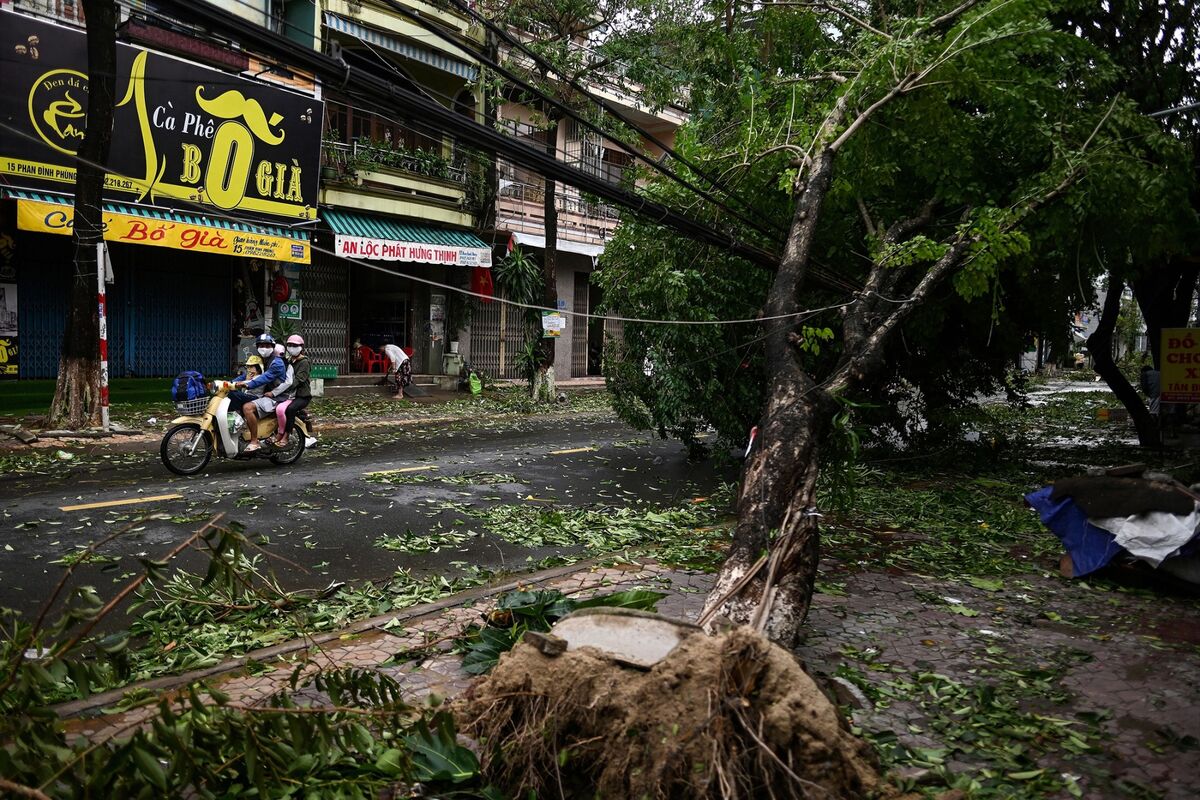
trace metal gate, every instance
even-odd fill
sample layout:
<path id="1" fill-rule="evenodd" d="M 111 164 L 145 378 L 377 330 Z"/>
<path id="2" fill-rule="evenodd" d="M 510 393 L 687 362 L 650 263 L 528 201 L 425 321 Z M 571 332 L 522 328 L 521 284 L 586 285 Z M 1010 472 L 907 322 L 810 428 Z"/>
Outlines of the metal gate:
<path id="1" fill-rule="evenodd" d="M 188 368 L 208 374 L 225 375 L 229 370 L 232 283 L 228 258 L 129 245 L 112 248 L 115 283 L 107 288 L 110 374 L 115 377 L 131 376 L 144 377 L 172 376 Z M 19 321 L 22 378 L 53 378 L 57 373 L 68 300 L 67 295 L 72 268 L 70 239 L 34 234 L 22 236 L 18 245 Z"/>
<path id="2" fill-rule="evenodd" d="M 308 354 L 315 364 L 336 366 L 341 374 L 349 372 L 349 348 L 347 339 L 348 301 L 348 270 L 346 262 L 321 254 L 314 254 L 313 263 L 300 269 L 300 295 L 302 299 L 302 328 Z"/>
<path id="3" fill-rule="evenodd" d="M 516 379 L 521 377 L 515 365 L 515 355 L 522 345 L 522 328 L 523 310 L 503 303 L 494 302 L 478 305 L 472 319 L 470 360 L 473 366 L 494 378 Z"/>
<path id="4" fill-rule="evenodd" d="M 571 332 L 571 361 L 569 377 L 586 377 L 588 373 L 588 355 L 589 319 L 583 315 L 587 314 L 589 309 L 589 273 L 578 271 L 574 273 L 574 287 L 573 310 L 577 316 L 573 317 L 568 323 L 568 328 Z"/>

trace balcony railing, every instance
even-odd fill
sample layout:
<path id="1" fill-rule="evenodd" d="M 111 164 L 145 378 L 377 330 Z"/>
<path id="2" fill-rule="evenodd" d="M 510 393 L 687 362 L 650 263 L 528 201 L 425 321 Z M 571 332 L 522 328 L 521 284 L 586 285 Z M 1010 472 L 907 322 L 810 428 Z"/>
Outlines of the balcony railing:
<path id="1" fill-rule="evenodd" d="M 468 170 L 464 165 L 458 164 L 438 153 L 425 150 L 394 149 L 374 143 L 356 141 L 349 144 L 341 142 L 325 142 L 323 146 L 323 165 L 334 167 L 340 177 L 352 177 L 357 171 L 368 171 L 375 167 L 382 167 L 435 178 L 465 186 L 468 181 Z"/>
<path id="2" fill-rule="evenodd" d="M 615 207 L 599 202 L 589 201 L 573 193 L 565 193 L 560 189 L 555 198 L 555 206 L 559 213 L 559 234 L 564 239 L 588 241 L 600 243 L 606 240 L 612 233 L 619 221 L 619 212 Z M 506 180 L 502 178 L 500 182 L 498 205 L 498 225 L 535 233 L 544 230 L 544 207 L 545 190 L 542 184 Z"/>

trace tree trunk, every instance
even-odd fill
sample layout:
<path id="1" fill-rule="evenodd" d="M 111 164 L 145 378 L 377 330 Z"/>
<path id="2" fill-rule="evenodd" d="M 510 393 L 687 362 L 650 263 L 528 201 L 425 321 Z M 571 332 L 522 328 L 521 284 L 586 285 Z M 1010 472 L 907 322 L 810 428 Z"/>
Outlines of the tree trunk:
<path id="1" fill-rule="evenodd" d="M 797 645 L 810 603 L 819 558 L 819 530 L 815 513 L 820 441 L 829 423 L 831 400 L 804 370 L 794 340 L 795 318 L 768 319 L 766 338 L 767 369 L 771 382 L 756 445 L 744 465 L 737 505 L 738 520 L 730 553 L 707 600 L 703 618 L 714 619 L 718 614 L 737 624 L 758 623 L 772 640 L 788 648 Z M 834 154 L 824 150 L 814 161 L 812 176 L 798 199 L 787 243 L 763 313 L 767 318 L 797 313 L 817 218 L 830 183 Z M 769 561 L 759 557 L 769 550 L 773 551 Z"/>
<path id="2" fill-rule="evenodd" d="M 74 262 L 57 382 L 48 420 L 49 427 L 76 429 L 100 424 L 100 391 L 99 324 L 97 294 L 97 244 L 102 241 L 102 199 L 105 170 L 94 165 L 107 163 L 113 127 L 116 61 L 116 7 L 112 0 L 83 0 L 87 34 L 89 87 L 86 131 L 78 154 L 73 232 Z"/>
<path id="3" fill-rule="evenodd" d="M 1155 368 L 1161 369 L 1160 358 L 1161 332 L 1163 328 L 1188 326 L 1192 300 L 1200 268 L 1195 259 L 1186 257 L 1175 257 L 1160 267 L 1149 270 L 1144 276 L 1133 282 L 1134 294 L 1146 323 L 1148 342 Z"/>
<path id="4" fill-rule="evenodd" d="M 1157 419 L 1152 415 L 1138 393 L 1121 372 L 1113 357 L 1113 335 L 1121 307 L 1121 299 L 1125 281 L 1110 272 L 1108 289 L 1097 330 L 1087 339 L 1087 348 L 1092 355 L 1095 369 L 1128 411 L 1137 431 L 1140 445 L 1147 447 L 1157 446 L 1160 442 L 1160 433 Z"/>
<path id="5" fill-rule="evenodd" d="M 557 213 L 555 181 L 547 177 L 545 181 L 544 204 L 544 228 L 545 246 L 543 254 L 543 306 L 553 309 L 557 308 Z M 531 389 L 533 399 L 538 401 L 553 402 L 556 394 L 554 369 L 556 338 L 541 338 L 541 359 Z M 547 153 L 553 157 L 557 156 L 557 143 L 560 123 L 556 118 L 549 129 L 546 147 Z M 540 329 L 534 335 L 541 335 Z"/>

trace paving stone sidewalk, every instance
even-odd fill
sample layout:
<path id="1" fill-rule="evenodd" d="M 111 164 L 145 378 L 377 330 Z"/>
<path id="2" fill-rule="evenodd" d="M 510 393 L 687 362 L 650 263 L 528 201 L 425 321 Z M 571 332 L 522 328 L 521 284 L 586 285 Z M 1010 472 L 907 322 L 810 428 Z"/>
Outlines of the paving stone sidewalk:
<path id="1" fill-rule="evenodd" d="M 963 713 L 952 687 L 959 686 L 968 694 L 985 685 L 1015 691 L 1023 710 L 1063 721 L 1086 736 L 1092 750 L 1073 755 L 1059 748 L 1040 758 L 1037 766 L 1074 776 L 1084 798 L 1157 798 L 1183 800 L 1200 796 L 1200 605 L 1195 600 L 1115 591 L 1041 572 L 1007 579 L 985 587 L 906 574 L 864 572 L 844 576 L 845 585 L 815 597 L 806 640 L 797 653 L 810 672 L 826 682 L 839 701 L 850 706 L 853 723 L 869 733 L 892 732 L 901 746 L 926 749 L 957 774 L 995 768 L 979 750 L 950 735 L 945 721 Z M 427 612 L 411 608 L 402 624 L 384 630 L 377 626 L 287 657 L 275 670 L 255 675 L 234 671 L 210 682 L 239 703 L 256 705 L 286 686 L 297 656 L 312 664 L 375 669 L 395 677 L 416 701 L 431 694 L 454 698 L 472 681 L 450 649 L 453 638 L 494 604 L 495 595 L 475 595 L 473 599 Z M 525 585 L 584 595 L 643 586 L 668 593 L 658 610 L 668 616 L 695 619 L 714 576 L 651 563 L 624 567 L 595 567 L 530 581 Z M 154 713 L 150 707 L 119 714 L 73 721 L 70 728 L 89 739 L 118 734 Z M 897 685 L 921 686 L 923 681 L 950 687 L 949 699 L 925 692 L 896 691 Z M 427 655 L 399 664 L 396 654 L 423 650 Z M 322 703 L 322 697 L 299 695 L 296 702 Z M 1038 747 L 1013 737 L 1014 745 Z"/>

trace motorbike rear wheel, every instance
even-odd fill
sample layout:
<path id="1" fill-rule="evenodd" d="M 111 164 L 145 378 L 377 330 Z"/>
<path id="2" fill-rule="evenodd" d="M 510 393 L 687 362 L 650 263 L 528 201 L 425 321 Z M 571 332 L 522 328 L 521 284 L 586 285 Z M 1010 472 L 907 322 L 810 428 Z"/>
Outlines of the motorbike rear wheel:
<path id="1" fill-rule="evenodd" d="M 295 463 L 303 454 L 305 447 L 305 436 L 297 424 L 292 430 L 288 438 L 286 447 L 278 449 L 276 453 L 270 456 L 270 460 L 276 465 L 285 466 Z"/>
<path id="2" fill-rule="evenodd" d="M 173 473 L 184 476 L 194 475 L 203 470 L 211 458 L 213 450 L 210 437 L 195 423 L 183 423 L 173 427 L 164 435 L 160 448 L 160 456 L 165 466 Z"/>

